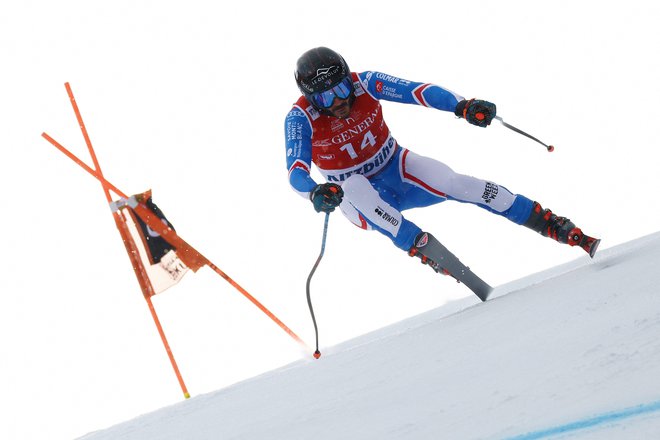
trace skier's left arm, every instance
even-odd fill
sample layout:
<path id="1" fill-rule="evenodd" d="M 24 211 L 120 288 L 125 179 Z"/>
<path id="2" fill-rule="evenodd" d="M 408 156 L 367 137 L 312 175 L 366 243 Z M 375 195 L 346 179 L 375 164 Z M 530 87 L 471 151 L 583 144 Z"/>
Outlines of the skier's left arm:
<path id="1" fill-rule="evenodd" d="M 484 127 L 490 124 L 496 113 L 496 106 L 488 101 L 472 99 L 467 100 L 462 96 L 450 90 L 434 84 L 410 81 L 380 72 L 368 71 L 358 74 L 362 88 L 375 98 L 396 102 L 420 105 L 445 111 L 452 112 L 457 116 L 465 118 L 469 123 Z"/>

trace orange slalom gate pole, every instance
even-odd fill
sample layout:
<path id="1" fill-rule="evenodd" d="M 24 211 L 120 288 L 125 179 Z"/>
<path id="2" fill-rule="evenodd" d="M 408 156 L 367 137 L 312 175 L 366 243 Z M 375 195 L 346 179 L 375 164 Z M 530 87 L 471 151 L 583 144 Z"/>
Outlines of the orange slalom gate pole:
<path id="1" fill-rule="evenodd" d="M 234 280 L 180 237 L 176 233 L 172 228 L 159 221 L 143 203 L 139 203 L 134 210 L 139 217 L 153 230 L 165 239 L 169 243 L 177 249 L 187 249 L 190 253 L 198 255 L 208 266 L 242 294 L 296 341 L 308 350 L 309 348 L 305 342 L 289 328 L 268 309 Z"/>
<path id="2" fill-rule="evenodd" d="M 68 157 L 78 165 L 90 174 L 102 182 L 108 188 L 114 192 L 120 197 L 127 198 L 125 194 L 111 183 L 103 178 L 99 177 L 96 171 L 91 168 L 76 156 L 58 142 L 46 133 L 45 132 L 41 136 L 45 139 Z"/>
<path id="3" fill-rule="evenodd" d="M 230 277 L 215 265 L 209 261 L 208 264 L 210 268 L 223 278 L 242 294 L 250 301 L 293 338 L 305 348 L 309 350 L 310 348 L 306 343 L 271 312 Z"/>
<path id="4" fill-rule="evenodd" d="M 189 398 L 190 396 L 161 325 L 151 299 L 154 292 L 153 288 L 141 261 L 139 260 L 137 248 L 128 231 L 124 219 L 117 213 L 113 213 L 116 225 L 127 251 L 130 260 L 151 314 L 180 386 L 185 398 Z M 102 171 L 76 101 L 69 83 L 67 82 L 65 86 L 77 120 L 92 159 L 96 173 L 102 179 L 99 179 L 104 191 L 108 203 L 112 203 L 112 198 L 110 194 L 111 187 L 103 177 Z"/>
<path id="5" fill-rule="evenodd" d="M 197 251 L 190 245 L 178 236 L 173 229 L 157 219 L 143 203 L 139 203 L 134 210 L 139 217 L 152 229 L 177 249 L 185 249 L 194 254 L 198 255 L 203 261 L 208 266 L 242 294 L 296 341 L 305 347 L 309 348 L 301 339 L 268 309 L 223 271 Z"/>
<path id="6" fill-rule="evenodd" d="M 154 307 L 150 297 L 144 297 L 147 303 L 153 319 L 158 331 L 160 335 L 166 351 L 167 351 L 170 362 L 173 368 L 182 391 L 184 394 L 184 398 L 188 399 L 190 396 L 172 352 Z"/>
<path id="7" fill-rule="evenodd" d="M 153 304 L 151 298 L 155 293 L 142 262 L 138 256 L 139 251 L 128 230 L 125 220 L 116 212 L 112 214 L 115 219 L 116 224 L 126 248 L 130 260 L 137 278 L 144 297 L 146 301 L 152 317 L 162 341 L 173 369 L 185 398 L 188 399 L 190 396 L 171 349 Z"/>
<path id="8" fill-rule="evenodd" d="M 143 203 L 139 203 L 135 210 L 139 217 L 153 230 L 162 236 L 165 240 L 176 248 L 183 248 L 199 255 L 208 266 L 242 294 L 265 314 L 292 338 L 306 349 L 311 349 L 305 342 L 262 304 L 229 276 L 209 260 L 178 236 L 175 231 L 158 220 Z M 120 197 L 128 199 L 127 195 L 110 182 L 106 180 L 104 176 L 84 163 L 84 162 L 50 136 L 45 132 L 41 134 L 45 139 L 91 175 L 101 182 L 105 189 L 110 189 Z M 77 116 L 79 124 L 84 130 L 84 125 L 81 118 L 78 117 L 79 112 Z M 89 139 L 86 130 L 83 131 L 86 141 Z M 74 101 L 72 101 L 74 108 L 78 108 Z M 67 82 L 67 90 L 69 93 L 70 89 Z"/>

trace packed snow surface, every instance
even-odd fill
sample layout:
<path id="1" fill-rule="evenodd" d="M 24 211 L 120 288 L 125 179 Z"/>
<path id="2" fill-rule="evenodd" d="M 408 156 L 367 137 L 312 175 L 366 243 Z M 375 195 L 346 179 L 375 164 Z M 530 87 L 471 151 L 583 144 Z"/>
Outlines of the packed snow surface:
<path id="1" fill-rule="evenodd" d="M 624 439 L 660 438 L 660 236 L 660 232 L 601 252 L 593 261 L 586 257 L 497 288 L 492 298 L 484 304 L 470 297 L 334 347 L 326 347 L 320 360 L 309 358 L 216 392 L 206 394 L 101 431 L 84 435 L 83 440 L 246 439 L 531 439 L 535 438 Z"/>

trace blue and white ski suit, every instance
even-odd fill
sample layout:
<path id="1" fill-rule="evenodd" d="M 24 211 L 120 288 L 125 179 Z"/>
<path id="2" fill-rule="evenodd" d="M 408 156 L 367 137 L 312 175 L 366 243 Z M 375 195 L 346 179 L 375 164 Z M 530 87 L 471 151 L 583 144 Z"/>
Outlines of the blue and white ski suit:
<path id="1" fill-rule="evenodd" d="M 519 224 L 525 223 L 531 213 L 533 202 L 524 196 L 518 195 L 495 183 L 456 173 L 446 165 L 434 159 L 420 156 L 400 146 L 392 136 L 383 118 L 380 99 L 403 103 L 421 105 L 453 113 L 462 97 L 437 85 L 409 81 L 378 72 L 368 71 L 357 74 L 352 72 L 356 97 L 348 118 L 344 119 L 323 115 L 314 109 L 304 96 L 300 97 L 285 119 L 286 157 L 290 184 L 297 193 L 306 198 L 317 184 L 309 174 L 313 162 L 326 180 L 340 184 L 344 191 L 344 198 L 339 208 L 351 222 L 364 229 L 375 229 L 389 237 L 398 248 L 409 251 L 421 229 L 400 213 L 406 209 L 428 206 L 450 199 L 475 204 Z"/>

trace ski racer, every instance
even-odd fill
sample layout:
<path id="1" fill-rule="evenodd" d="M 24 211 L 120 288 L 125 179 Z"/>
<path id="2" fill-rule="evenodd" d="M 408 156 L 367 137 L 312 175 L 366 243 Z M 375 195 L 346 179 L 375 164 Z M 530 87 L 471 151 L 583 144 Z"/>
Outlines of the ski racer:
<path id="1" fill-rule="evenodd" d="M 448 273 L 441 265 L 442 255 L 434 255 L 427 244 L 438 240 L 403 216 L 402 211 L 412 208 L 423 207 L 449 200 L 471 203 L 562 243 L 583 248 L 593 258 L 600 240 L 587 236 L 570 220 L 542 207 L 539 203 L 493 182 L 457 173 L 440 161 L 419 155 L 399 145 L 392 136 L 383 116 L 380 100 L 419 105 L 449 112 L 478 127 L 487 127 L 496 115 L 496 105 L 485 100 L 468 99 L 434 84 L 410 81 L 375 71 L 352 73 L 343 57 L 331 49 L 320 47 L 305 52 L 297 61 L 295 79 L 302 94 L 285 118 L 286 159 L 290 184 L 296 193 L 311 201 L 316 211 L 329 213 L 338 207 L 351 222 L 366 230 L 374 229 L 391 239 L 397 247 L 420 259 L 438 273 Z M 310 175 L 313 162 L 327 182 L 317 184 Z"/>

